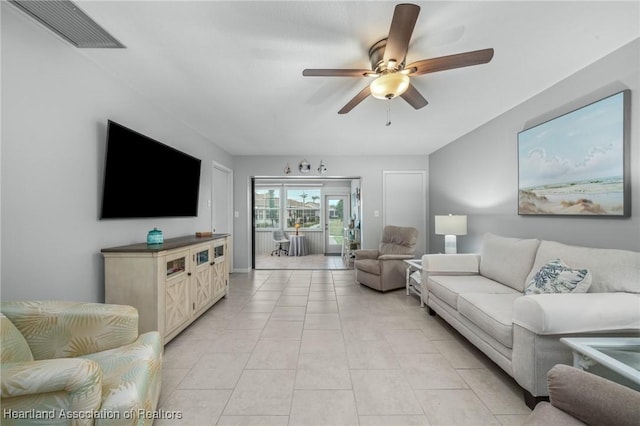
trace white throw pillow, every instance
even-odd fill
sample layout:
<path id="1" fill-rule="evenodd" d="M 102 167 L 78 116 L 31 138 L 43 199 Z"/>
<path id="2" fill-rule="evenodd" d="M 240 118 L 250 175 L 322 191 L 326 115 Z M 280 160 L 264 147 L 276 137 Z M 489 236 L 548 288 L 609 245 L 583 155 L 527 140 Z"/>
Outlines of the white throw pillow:
<path id="1" fill-rule="evenodd" d="M 537 273 L 533 277 L 525 290 L 525 295 L 549 293 L 586 293 L 591 285 L 592 279 L 590 271 L 586 268 L 578 269 L 572 269 L 560 259 L 554 259 L 543 265 Z"/>

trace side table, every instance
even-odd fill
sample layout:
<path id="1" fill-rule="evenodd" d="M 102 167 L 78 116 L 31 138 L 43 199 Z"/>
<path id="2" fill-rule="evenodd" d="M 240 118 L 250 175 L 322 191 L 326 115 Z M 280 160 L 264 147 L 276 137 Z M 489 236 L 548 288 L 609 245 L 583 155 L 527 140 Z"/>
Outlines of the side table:
<path id="1" fill-rule="evenodd" d="M 306 256 L 305 236 L 303 235 L 289 235 L 289 245 L 288 256 Z"/>
<path id="2" fill-rule="evenodd" d="M 640 338 L 635 337 L 585 337 L 581 338 L 561 338 L 560 341 L 571 348 L 573 352 L 573 361 L 574 367 L 589 371 L 634 389 L 640 391 Z"/>
<path id="3" fill-rule="evenodd" d="M 424 301 L 422 297 L 422 271 L 423 271 L 421 259 L 410 259 L 403 261 L 407 264 L 406 273 L 406 295 L 408 296 L 412 293 L 417 295 L 420 299 L 420 306 L 424 308 Z"/>

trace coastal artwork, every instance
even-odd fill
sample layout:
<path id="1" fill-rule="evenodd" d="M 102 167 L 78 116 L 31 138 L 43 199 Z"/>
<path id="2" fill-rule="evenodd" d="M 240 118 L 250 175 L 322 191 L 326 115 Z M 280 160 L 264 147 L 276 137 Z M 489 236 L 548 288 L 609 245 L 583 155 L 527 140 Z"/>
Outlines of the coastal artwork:
<path id="1" fill-rule="evenodd" d="M 518 133 L 519 185 L 519 200 L 518 215 L 578 215 L 625 216 L 624 154 L 625 134 L 624 118 L 625 92 L 621 92 L 574 111 Z"/>

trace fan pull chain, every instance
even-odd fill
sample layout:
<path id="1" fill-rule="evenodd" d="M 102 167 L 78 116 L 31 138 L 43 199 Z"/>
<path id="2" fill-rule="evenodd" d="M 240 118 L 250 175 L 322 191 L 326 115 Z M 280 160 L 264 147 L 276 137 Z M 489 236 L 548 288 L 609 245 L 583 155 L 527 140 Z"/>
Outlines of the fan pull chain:
<path id="1" fill-rule="evenodd" d="M 385 125 L 387 127 L 391 125 L 391 121 L 390 117 L 391 111 L 391 107 L 390 102 L 388 102 L 387 113 L 387 121 Z"/>

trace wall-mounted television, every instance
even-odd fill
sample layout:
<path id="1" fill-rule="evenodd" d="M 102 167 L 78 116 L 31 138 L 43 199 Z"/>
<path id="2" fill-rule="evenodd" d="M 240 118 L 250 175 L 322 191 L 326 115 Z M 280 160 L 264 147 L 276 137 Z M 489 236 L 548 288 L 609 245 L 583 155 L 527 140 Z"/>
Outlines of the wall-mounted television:
<path id="1" fill-rule="evenodd" d="M 197 217 L 201 166 L 201 160 L 109 120 L 107 132 L 107 143 L 101 215 L 101 219 L 166 217 Z"/>
<path id="2" fill-rule="evenodd" d="M 629 153 L 630 123 L 630 90 L 623 90 L 522 131 L 518 135 L 519 215 L 572 216 L 597 217 L 630 217 L 630 157 Z"/>

